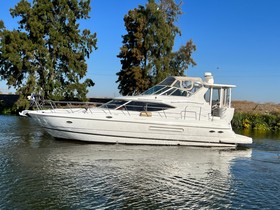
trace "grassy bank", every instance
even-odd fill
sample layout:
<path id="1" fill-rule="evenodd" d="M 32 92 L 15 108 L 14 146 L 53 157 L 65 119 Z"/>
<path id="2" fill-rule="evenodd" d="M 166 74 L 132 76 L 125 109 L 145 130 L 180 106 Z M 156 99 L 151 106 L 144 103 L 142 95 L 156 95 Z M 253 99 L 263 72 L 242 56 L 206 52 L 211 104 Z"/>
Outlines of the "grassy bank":
<path id="1" fill-rule="evenodd" d="M 235 113 L 232 121 L 232 125 L 234 129 L 242 130 L 243 129 L 252 130 L 256 130 L 264 132 L 269 131 L 276 132 L 280 132 L 280 112 L 270 113 L 265 114 L 255 113 L 248 113 L 239 112 Z"/>
<path id="2" fill-rule="evenodd" d="M 232 121 L 232 125 L 234 129 L 241 130 L 264 132 L 280 132 L 280 104 L 270 103 L 258 103 L 246 101 L 233 101 L 232 105 L 235 109 L 235 113 Z"/>

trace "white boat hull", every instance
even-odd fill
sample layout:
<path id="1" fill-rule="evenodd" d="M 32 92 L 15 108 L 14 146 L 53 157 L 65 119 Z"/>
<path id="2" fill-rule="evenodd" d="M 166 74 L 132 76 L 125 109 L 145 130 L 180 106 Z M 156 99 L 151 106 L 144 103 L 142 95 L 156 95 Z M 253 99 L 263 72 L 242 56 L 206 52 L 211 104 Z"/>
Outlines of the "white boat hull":
<path id="1" fill-rule="evenodd" d="M 211 146 L 216 147 L 235 146 L 238 144 L 245 144 L 252 143 L 251 138 L 237 135 L 233 132 L 230 125 L 225 127 L 212 121 L 205 121 L 207 122 L 192 120 L 188 121 L 184 120 L 165 121 L 150 117 L 131 116 L 125 117 L 122 115 L 118 116 L 118 115 L 109 116 L 102 114 L 98 115 L 96 112 L 94 115 L 69 114 L 67 115 L 43 111 L 33 111 L 28 114 L 33 118 L 51 135 L 56 138 L 77 140 L 82 141 L 102 143 L 138 144 L 155 145 L 177 145 L 200 146 Z"/>

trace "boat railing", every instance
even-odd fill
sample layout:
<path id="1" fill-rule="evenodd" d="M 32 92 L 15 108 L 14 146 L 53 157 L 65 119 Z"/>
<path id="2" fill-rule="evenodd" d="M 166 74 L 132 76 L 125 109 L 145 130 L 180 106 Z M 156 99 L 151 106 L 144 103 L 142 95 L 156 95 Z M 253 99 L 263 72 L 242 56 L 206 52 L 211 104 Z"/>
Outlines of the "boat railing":
<path id="1" fill-rule="evenodd" d="M 202 107 L 189 105 L 185 107 L 181 112 L 175 112 L 169 109 L 166 109 L 162 107 L 147 104 L 146 106 L 132 105 L 119 106 L 110 104 L 95 102 L 63 101 L 59 101 L 45 100 L 43 101 L 36 101 L 35 104 L 38 110 L 50 110 L 51 112 L 55 112 L 66 111 L 70 113 L 81 112 L 94 114 L 92 113 L 102 112 L 107 115 L 122 114 L 128 116 L 139 115 L 145 117 L 158 116 L 158 117 L 167 119 L 170 118 L 187 120 L 188 119 L 200 120 L 202 116 Z M 101 109 L 95 109 L 101 106 Z"/>
<path id="2" fill-rule="evenodd" d="M 186 106 L 184 110 L 182 111 L 181 112 L 181 117 L 182 119 L 193 118 L 197 120 L 200 120 L 201 119 L 202 111 L 202 107 L 196 107 Z"/>
<path id="3" fill-rule="evenodd" d="M 72 102 L 66 101 L 56 101 L 48 100 L 45 100 L 41 101 L 34 101 L 34 103 L 35 105 L 38 110 L 43 110 L 45 109 L 50 110 L 53 112 L 58 112 L 56 111 L 67 109 L 68 111 L 73 113 L 78 111 L 81 109 L 83 109 L 91 111 L 90 108 L 97 107 L 101 105 L 102 105 L 102 103 L 94 102 L 89 102 L 71 101 Z"/>

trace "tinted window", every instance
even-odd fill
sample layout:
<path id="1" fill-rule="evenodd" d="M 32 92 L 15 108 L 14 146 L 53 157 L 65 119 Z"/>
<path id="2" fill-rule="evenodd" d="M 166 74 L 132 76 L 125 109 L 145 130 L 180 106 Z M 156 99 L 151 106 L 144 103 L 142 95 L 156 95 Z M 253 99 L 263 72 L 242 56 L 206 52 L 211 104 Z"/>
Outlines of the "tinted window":
<path id="1" fill-rule="evenodd" d="M 115 109 L 126 103 L 128 101 L 120 100 L 112 100 L 102 105 L 101 107 L 105 108 L 114 109 Z"/>
<path id="2" fill-rule="evenodd" d="M 159 103 L 147 102 L 135 101 L 131 101 L 131 102 L 125 105 L 124 107 L 126 110 L 133 111 L 156 111 L 165 110 L 171 108 L 175 108 L 166 104 Z"/>

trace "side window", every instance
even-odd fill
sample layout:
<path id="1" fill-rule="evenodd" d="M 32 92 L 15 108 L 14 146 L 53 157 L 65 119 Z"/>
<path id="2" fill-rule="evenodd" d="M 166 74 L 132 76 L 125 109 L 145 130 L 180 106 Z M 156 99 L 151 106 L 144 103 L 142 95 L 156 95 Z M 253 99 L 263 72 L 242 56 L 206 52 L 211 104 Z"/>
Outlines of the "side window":
<path id="1" fill-rule="evenodd" d="M 137 101 L 131 101 L 130 103 L 125 105 L 125 109 L 131 111 L 158 111 L 165 110 L 171 108 L 175 108 L 166 104 L 157 103 L 153 103 Z"/>
<path id="2" fill-rule="evenodd" d="M 229 88 L 225 88 L 224 91 L 223 105 L 228 107 L 230 103 L 230 89 Z"/>
<path id="3" fill-rule="evenodd" d="M 220 89 L 213 89 L 212 101 L 218 102 L 220 99 Z"/>
<path id="4" fill-rule="evenodd" d="M 220 92 L 219 90 L 221 89 L 216 89 L 212 88 L 212 105 L 217 104 L 219 102 L 220 98 Z M 211 88 L 205 93 L 204 97 L 207 102 L 210 103 L 211 97 Z"/>
<path id="5" fill-rule="evenodd" d="M 102 107 L 110 109 L 116 109 L 116 108 L 121 106 L 122 105 L 128 101 L 118 100 L 112 100 L 106 103 L 101 106 Z"/>

